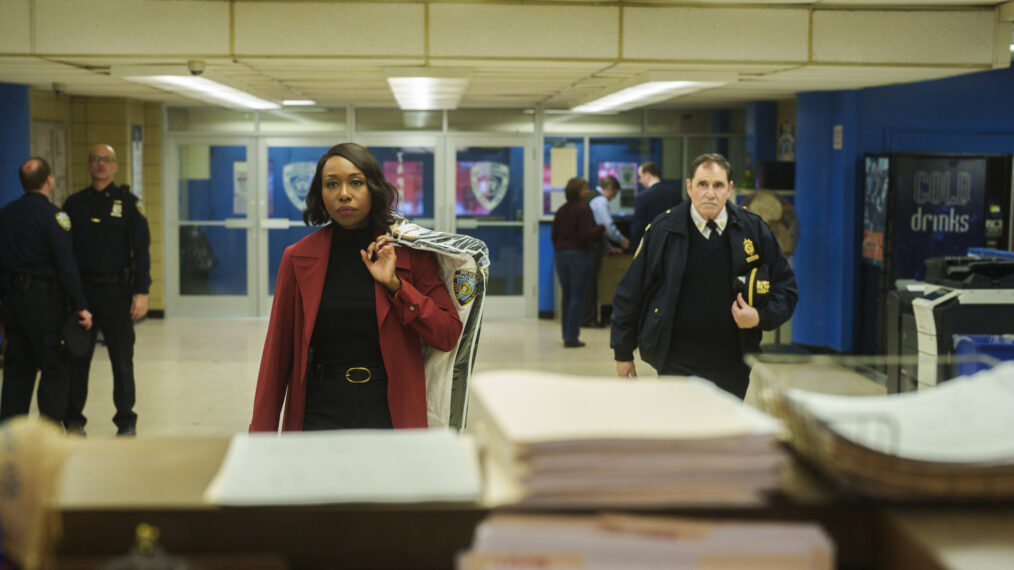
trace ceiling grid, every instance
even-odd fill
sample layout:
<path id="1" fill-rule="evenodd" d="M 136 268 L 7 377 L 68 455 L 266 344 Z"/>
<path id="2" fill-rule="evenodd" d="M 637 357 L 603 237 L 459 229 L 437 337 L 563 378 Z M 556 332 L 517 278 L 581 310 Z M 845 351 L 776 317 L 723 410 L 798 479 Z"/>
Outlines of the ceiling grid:
<path id="1" fill-rule="evenodd" d="M 1010 19 L 1014 18 L 1014 3 L 990 0 L 834 0 L 769 0 L 543 1 L 306 2 L 273 0 L 210 2 L 195 0 L 89 0 L 89 11 L 70 0 L 0 0 L 0 82 L 21 83 L 44 90 L 59 82 L 70 95 L 126 97 L 152 101 L 199 104 L 181 96 L 113 77 L 114 66 L 180 65 L 196 59 L 206 62 L 205 76 L 275 102 L 299 96 L 326 106 L 391 107 L 396 105 L 383 69 L 391 67 L 424 67 L 471 71 L 472 79 L 459 106 L 466 108 L 526 108 L 565 109 L 646 72 L 729 72 L 738 74 L 738 81 L 653 105 L 661 108 L 692 109 L 742 105 L 745 101 L 787 99 L 802 91 L 851 89 L 938 78 L 1009 66 Z"/>

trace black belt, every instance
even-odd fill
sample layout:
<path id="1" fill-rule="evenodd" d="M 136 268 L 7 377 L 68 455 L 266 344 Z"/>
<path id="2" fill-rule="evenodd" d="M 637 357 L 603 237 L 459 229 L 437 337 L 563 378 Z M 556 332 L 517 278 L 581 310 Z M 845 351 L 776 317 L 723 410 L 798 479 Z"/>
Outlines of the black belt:
<path id="1" fill-rule="evenodd" d="M 337 366 L 318 364 L 315 368 L 315 378 L 323 380 L 344 380 L 350 383 L 360 384 L 372 381 L 382 381 L 387 379 L 386 370 L 382 367 L 355 367 Z"/>
<path id="2" fill-rule="evenodd" d="M 30 273 L 15 272 L 11 277 L 11 283 L 13 287 L 21 291 L 26 291 L 32 289 L 56 290 L 61 286 L 55 277 L 41 275 Z"/>

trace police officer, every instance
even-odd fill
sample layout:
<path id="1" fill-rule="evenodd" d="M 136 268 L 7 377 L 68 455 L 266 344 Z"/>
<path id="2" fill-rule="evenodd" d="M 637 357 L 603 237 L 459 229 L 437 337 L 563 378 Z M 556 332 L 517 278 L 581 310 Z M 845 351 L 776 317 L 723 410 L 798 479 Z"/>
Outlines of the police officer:
<path id="1" fill-rule="evenodd" d="M 109 352 L 113 375 L 113 399 L 117 410 L 113 420 L 118 429 L 117 435 L 131 436 L 136 434 L 135 389 L 133 370 L 133 349 L 135 338 L 132 320 L 141 318 L 147 313 L 150 278 L 149 229 L 139 201 L 126 185 L 118 186 L 112 182 L 118 168 L 115 150 L 105 143 L 93 146 L 87 162 L 92 186 L 71 195 L 63 205 L 72 222 L 74 249 L 89 306 L 94 314 L 96 328 L 102 331 Z M 83 411 L 86 402 L 89 371 L 95 343 L 95 329 L 91 336 L 91 348 L 83 358 L 73 358 L 70 404 L 64 420 L 69 432 L 83 433 L 86 420 Z"/>
<path id="2" fill-rule="evenodd" d="M 61 423 L 67 408 L 70 378 L 68 355 L 61 342 L 61 330 L 69 315 L 68 304 L 77 314 L 79 323 L 86 329 L 91 329 L 92 315 L 88 312 L 72 249 L 70 217 L 48 201 L 55 185 L 50 167 L 44 159 L 32 157 L 19 168 L 20 181 L 26 193 L 0 210 L 0 285 L 8 343 L 0 399 L 0 420 L 28 413 L 35 385 L 36 369 L 42 369 L 37 401 L 40 414 Z"/>
<path id="3" fill-rule="evenodd" d="M 641 357 L 662 375 L 696 375 L 706 379 L 742 399 L 748 387 L 750 370 L 743 361 L 743 354 L 758 352 L 763 330 L 773 330 L 791 318 L 798 296 L 794 274 L 769 228 L 759 216 L 728 201 L 733 185 L 731 164 L 720 154 L 702 154 L 691 163 L 686 188 L 690 200 L 659 215 L 647 227 L 628 270 L 618 286 L 613 301 L 611 341 L 620 378 L 637 377 L 632 351 L 639 349 Z M 749 276 L 746 294 L 736 287 L 740 276 Z"/>

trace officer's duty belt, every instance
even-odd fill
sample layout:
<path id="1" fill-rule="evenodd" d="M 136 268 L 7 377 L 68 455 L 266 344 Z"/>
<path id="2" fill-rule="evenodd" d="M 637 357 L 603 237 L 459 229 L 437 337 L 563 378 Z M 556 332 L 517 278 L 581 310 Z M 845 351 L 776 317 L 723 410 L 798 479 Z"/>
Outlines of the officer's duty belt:
<path id="1" fill-rule="evenodd" d="M 14 288 L 23 291 L 34 289 L 43 289 L 50 290 L 57 289 L 59 285 L 58 281 L 53 277 L 29 273 L 17 272 L 11 276 L 11 283 Z"/>

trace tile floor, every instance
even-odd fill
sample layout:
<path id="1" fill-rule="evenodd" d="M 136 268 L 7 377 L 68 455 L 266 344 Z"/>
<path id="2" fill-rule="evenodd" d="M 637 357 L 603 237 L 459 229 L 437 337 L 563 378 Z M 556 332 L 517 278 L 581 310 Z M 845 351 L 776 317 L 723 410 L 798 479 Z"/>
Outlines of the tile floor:
<path id="1" fill-rule="evenodd" d="M 247 430 L 263 342 L 267 326 L 267 319 L 232 320 L 148 319 L 136 325 L 135 368 L 139 436 L 224 436 Z M 474 370 L 525 369 L 611 377 L 615 372 L 608 329 L 582 329 L 581 338 L 588 344 L 584 348 L 563 349 L 559 320 L 485 320 Z M 85 410 L 89 438 L 114 436 L 111 370 L 107 350 L 99 345 L 92 363 L 88 402 Z M 650 367 L 638 361 L 638 372 L 645 377 L 656 376 Z"/>

